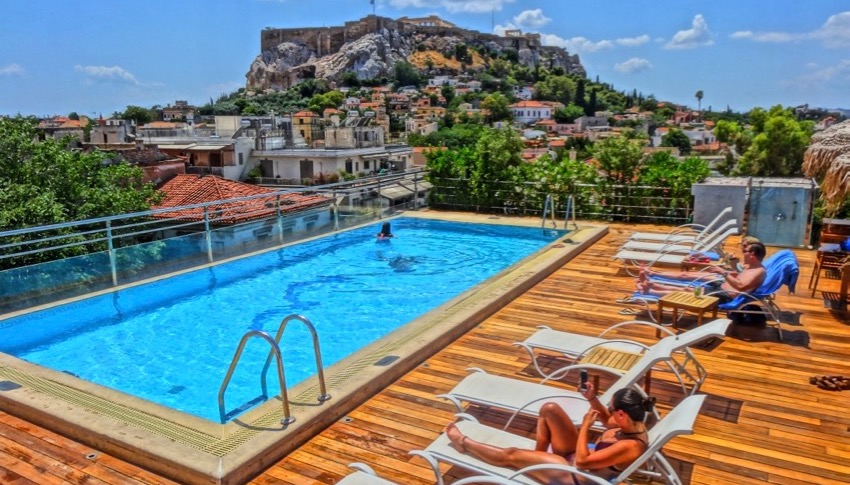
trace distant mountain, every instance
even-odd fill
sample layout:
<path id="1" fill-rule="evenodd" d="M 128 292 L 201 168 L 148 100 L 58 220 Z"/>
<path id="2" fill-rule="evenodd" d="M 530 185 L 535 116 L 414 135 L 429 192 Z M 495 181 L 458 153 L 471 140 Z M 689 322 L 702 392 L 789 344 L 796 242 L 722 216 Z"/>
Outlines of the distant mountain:
<path id="1" fill-rule="evenodd" d="M 577 55 L 571 55 L 562 48 L 541 45 L 539 34 L 524 34 L 520 31 L 508 31 L 505 37 L 463 29 L 437 17 L 391 19 L 372 15 L 356 21 L 346 22 L 344 26 L 333 27 L 280 29 L 266 28 L 261 33 L 261 53 L 253 62 L 246 76 L 248 89 L 259 91 L 269 89 L 284 90 L 310 78 L 340 81 L 345 73 L 353 72 L 360 80 L 388 77 L 398 61 L 408 62 L 422 70 L 426 69 L 433 74 L 456 74 L 463 71 L 483 70 L 490 59 L 504 57 L 529 68 L 542 65 L 548 68 L 561 68 L 566 73 L 586 77 L 586 72 Z"/>

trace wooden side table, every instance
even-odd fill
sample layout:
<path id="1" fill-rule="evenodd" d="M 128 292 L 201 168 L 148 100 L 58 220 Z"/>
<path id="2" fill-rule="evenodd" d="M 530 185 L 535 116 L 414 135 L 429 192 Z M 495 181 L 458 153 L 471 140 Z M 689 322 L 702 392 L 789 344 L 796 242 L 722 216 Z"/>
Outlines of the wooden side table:
<path id="1" fill-rule="evenodd" d="M 673 328 L 677 328 L 678 310 L 689 311 L 697 314 L 697 325 L 701 326 L 703 322 L 703 316 L 707 310 L 712 310 L 712 317 L 716 319 L 719 299 L 712 296 L 703 296 L 697 297 L 690 291 L 681 291 L 679 292 L 673 292 L 662 297 L 658 301 L 658 323 L 661 325 L 664 307 L 672 308 L 673 314 L 673 320 L 672 324 Z"/>
<path id="2" fill-rule="evenodd" d="M 584 364 L 592 364 L 607 367 L 624 373 L 629 371 L 641 358 L 642 354 L 638 353 L 609 348 L 603 346 L 599 346 L 592 349 L 580 359 L 579 363 Z M 648 395 L 650 391 L 651 379 L 651 369 L 645 374 L 644 385 L 644 390 Z"/>

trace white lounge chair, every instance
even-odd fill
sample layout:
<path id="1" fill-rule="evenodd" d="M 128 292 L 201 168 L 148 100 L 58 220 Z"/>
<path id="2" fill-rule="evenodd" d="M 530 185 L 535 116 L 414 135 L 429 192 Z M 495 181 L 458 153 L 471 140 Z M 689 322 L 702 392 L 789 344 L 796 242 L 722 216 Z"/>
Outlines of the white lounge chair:
<path id="1" fill-rule="evenodd" d="M 649 443 L 645 452 L 616 477 L 607 481 L 597 476 L 568 465 L 535 465 L 519 470 L 491 465 L 454 449 L 445 433 L 442 434 L 423 451 L 411 451 L 411 455 L 420 456 L 430 464 L 435 474 L 438 485 L 444 484 L 439 464 L 444 463 L 469 470 L 479 475 L 498 478 L 502 480 L 487 480 L 483 482 L 475 482 L 473 478 L 455 484 L 470 483 L 530 484 L 540 485 L 539 482 L 528 477 L 527 473 L 537 470 L 548 469 L 557 469 L 583 476 L 590 482 L 602 485 L 620 484 L 637 472 L 662 480 L 671 485 L 683 485 L 674 469 L 661 453 L 661 448 L 671 439 L 676 436 L 693 433 L 694 422 L 705 399 L 706 395 L 695 395 L 685 399 L 648 431 Z M 515 447 L 525 449 L 534 449 L 535 441 L 505 431 L 485 426 L 466 416 L 467 420 L 458 421 L 457 425 L 461 432 L 476 441 L 500 447 Z"/>
<path id="2" fill-rule="evenodd" d="M 715 226 L 719 225 L 732 210 L 732 207 L 728 207 L 723 210 L 708 224 L 704 226 L 697 224 L 686 224 L 678 226 L 669 232 L 665 233 L 647 232 L 634 232 L 628 239 L 635 240 L 639 240 L 674 243 L 683 238 L 691 239 L 695 237 L 699 239 L 715 231 Z"/>
<path id="3" fill-rule="evenodd" d="M 539 365 L 537 351 L 541 350 L 558 353 L 571 360 L 571 364 L 579 363 L 588 354 L 601 348 L 621 351 L 643 353 L 652 347 L 632 340 L 605 338 L 606 334 L 621 328 L 631 326 L 646 326 L 651 327 L 673 339 L 673 352 L 682 353 L 685 358 L 680 362 L 672 354 L 669 360 L 671 367 L 685 394 L 695 394 L 707 376 L 707 372 L 692 353 L 690 347 L 711 338 L 723 338 L 732 320 L 727 319 L 718 319 L 677 335 L 663 326 L 649 322 L 632 320 L 613 325 L 595 337 L 554 330 L 544 326 L 525 340 L 514 344 L 525 349 L 529 353 L 533 365 L 541 376 L 551 378 Z M 684 380 L 686 378 L 693 382 L 689 393 Z M 622 373 L 612 368 L 611 373 Z"/>
<path id="4" fill-rule="evenodd" d="M 667 245 L 662 249 L 654 252 L 646 251 L 621 249 L 612 259 L 620 259 L 624 264 L 626 271 L 633 275 L 632 270 L 644 265 L 648 266 L 652 266 L 656 264 L 677 265 L 681 265 L 688 253 L 676 252 L 676 245 Z M 711 241 L 707 241 L 699 246 L 694 248 L 693 252 L 702 252 L 710 249 L 716 249 L 727 238 L 732 235 L 737 234 L 737 228 L 729 228 L 721 234 L 716 235 Z"/>
<path id="5" fill-rule="evenodd" d="M 348 466 L 355 469 L 358 470 L 346 476 L 336 484 L 338 485 L 397 485 L 396 483 L 379 477 L 373 469 L 367 465 L 362 463 L 352 463 Z"/>
<path id="6" fill-rule="evenodd" d="M 611 373 L 611 368 L 589 364 L 576 364 L 561 369 L 538 383 L 531 382 L 490 374 L 480 369 L 475 369 L 449 392 L 438 396 L 453 403 L 459 411 L 463 411 L 463 402 L 473 403 L 513 412 L 513 416 L 507 420 L 505 427 L 509 426 L 515 416 L 519 414 L 538 416 L 542 406 L 548 402 L 557 402 L 579 425 L 589 406 L 587 400 L 578 392 L 563 389 L 545 384 L 555 377 L 559 378 L 573 370 L 584 369 L 597 372 Z M 610 385 L 598 398 L 603 405 L 608 405 L 616 391 L 624 388 L 633 387 L 643 392 L 636 384 L 658 363 L 671 358 L 675 344 L 674 337 L 665 337 L 649 348 L 631 368 Z"/>
<path id="7" fill-rule="evenodd" d="M 657 242 L 638 240 L 628 240 L 620 249 L 626 250 L 690 254 L 695 252 L 700 253 L 721 252 L 722 245 L 729 236 L 737 234 L 737 220 L 732 219 L 727 221 L 723 224 L 715 231 L 702 238 L 685 238 L 672 242 Z"/>

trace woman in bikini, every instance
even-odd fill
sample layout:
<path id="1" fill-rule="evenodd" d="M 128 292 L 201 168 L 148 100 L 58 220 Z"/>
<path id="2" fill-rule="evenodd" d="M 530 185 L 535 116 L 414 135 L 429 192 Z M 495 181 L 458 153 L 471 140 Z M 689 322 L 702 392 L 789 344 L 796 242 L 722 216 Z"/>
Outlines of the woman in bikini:
<path id="1" fill-rule="evenodd" d="M 554 403 L 546 403 L 541 409 L 538 419 L 535 449 L 501 448 L 476 441 L 466 436 L 452 423 L 447 428 L 446 433 L 454 448 L 493 465 L 520 469 L 528 466 L 542 464 L 568 464 L 606 479 L 615 477 L 645 451 L 648 445 L 647 431 L 643 423 L 646 414 L 654 405 L 654 398 L 648 398 L 635 389 L 621 389 L 614 394 L 609 408 L 604 407 L 597 398 L 593 384 L 587 383 L 587 390 L 581 393 L 589 402 L 591 406 L 580 427 L 576 427 L 563 408 Z M 545 484 L 582 485 L 587 482 L 580 476 L 570 472 L 555 470 L 538 470 L 528 475 Z M 595 442 L 595 448 L 591 448 L 589 435 L 591 426 L 599 419 L 607 428 Z"/>

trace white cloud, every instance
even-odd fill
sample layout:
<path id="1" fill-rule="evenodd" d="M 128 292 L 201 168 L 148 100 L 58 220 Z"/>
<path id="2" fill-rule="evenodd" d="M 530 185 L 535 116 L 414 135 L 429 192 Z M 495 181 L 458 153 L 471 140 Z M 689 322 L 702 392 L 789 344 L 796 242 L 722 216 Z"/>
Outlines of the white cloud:
<path id="1" fill-rule="evenodd" d="M 406 8 L 426 8 L 431 9 L 438 8 L 442 8 L 451 13 L 488 13 L 492 11 L 501 11 L 504 5 L 509 3 L 513 3 L 516 0 L 389 0 L 389 5 L 395 8 L 403 9 Z"/>
<path id="2" fill-rule="evenodd" d="M 829 17 L 825 24 L 819 29 L 812 33 L 812 37 L 823 41 L 825 46 L 832 48 L 838 48 L 850 46 L 850 11 L 846 11 Z"/>
<path id="3" fill-rule="evenodd" d="M 75 65 L 74 69 L 85 74 L 89 79 L 107 81 L 115 81 L 135 85 L 142 84 L 131 73 L 118 66 L 87 66 Z"/>
<path id="4" fill-rule="evenodd" d="M 756 33 L 748 30 L 746 31 L 737 31 L 730 35 L 730 38 L 735 39 L 750 39 L 757 42 L 769 42 L 782 43 L 800 39 L 801 37 L 793 34 L 780 32 L 762 32 Z"/>
<path id="5" fill-rule="evenodd" d="M 650 35 L 645 34 L 636 37 L 626 38 L 618 38 L 615 42 L 619 45 L 630 47 L 640 46 L 649 42 L 650 40 Z"/>
<path id="6" fill-rule="evenodd" d="M 837 48 L 850 47 L 850 10 L 830 16 L 821 27 L 811 32 L 805 33 L 775 32 L 767 32 L 737 31 L 729 36 L 734 39 L 743 39 L 768 43 L 783 43 L 810 40 L 821 40 L 825 46 L 831 48 Z"/>
<path id="7" fill-rule="evenodd" d="M 24 76 L 23 75 L 25 71 L 20 65 L 15 63 L 0 67 L 0 77 Z"/>
<path id="8" fill-rule="evenodd" d="M 816 69 L 803 74 L 786 84 L 795 85 L 799 87 L 813 87 L 813 85 L 825 85 L 835 82 L 844 85 L 850 81 L 850 59 L 844 59 L 837 64 Z"/>
<path id="9" fill-rule="evenodd" d="M 714 43 L 706 21 L 701 14 L 697 14 L 694 18 L 690 29 L 678 31 L 673 37 L 664 47 L 668 49 L 686 49 L 710 45 Z"/>
<path id="10" fill-rule="evenodd" d="M 509 21 L 506 25 L 495 24 L 493 31 L 494 35 L 504 36 L 507 30 L 515 30 L 520 28 Z"/>
<path id="11" fill-rule="evenodd" d="M 595 42 L 583 37 L 574 37 L 569 39 L 565 39 L 553 34 L 541 34 L 541 42 L 543 45 L 560 47 L 564 48 L 569 52 L 573 54 L 580 53 L 587 53 L 594 52 L 605 49 L 610 49 L 614 47 L 614 43 L 609 40 L 603 40 Z"/>
<path id="12" fill-rule="evenodd" d="M 526 10 L 514 17 L 513 21 L 518 25 L 526 29 L 537 29 L 549 23 L 552 19 L 547 17 L 542 13 L 542 9 L 536 9 L 532 10 Z"/>
<path id="13" fill-rule="evenodd" d="M 649 69 L 653 67 L 649 60 L 642 58 L 633 57 L 621 63 L 615 64 L 614 69 L 620 72 L 627 73 L 633 73 L 643 71 Z"/>

